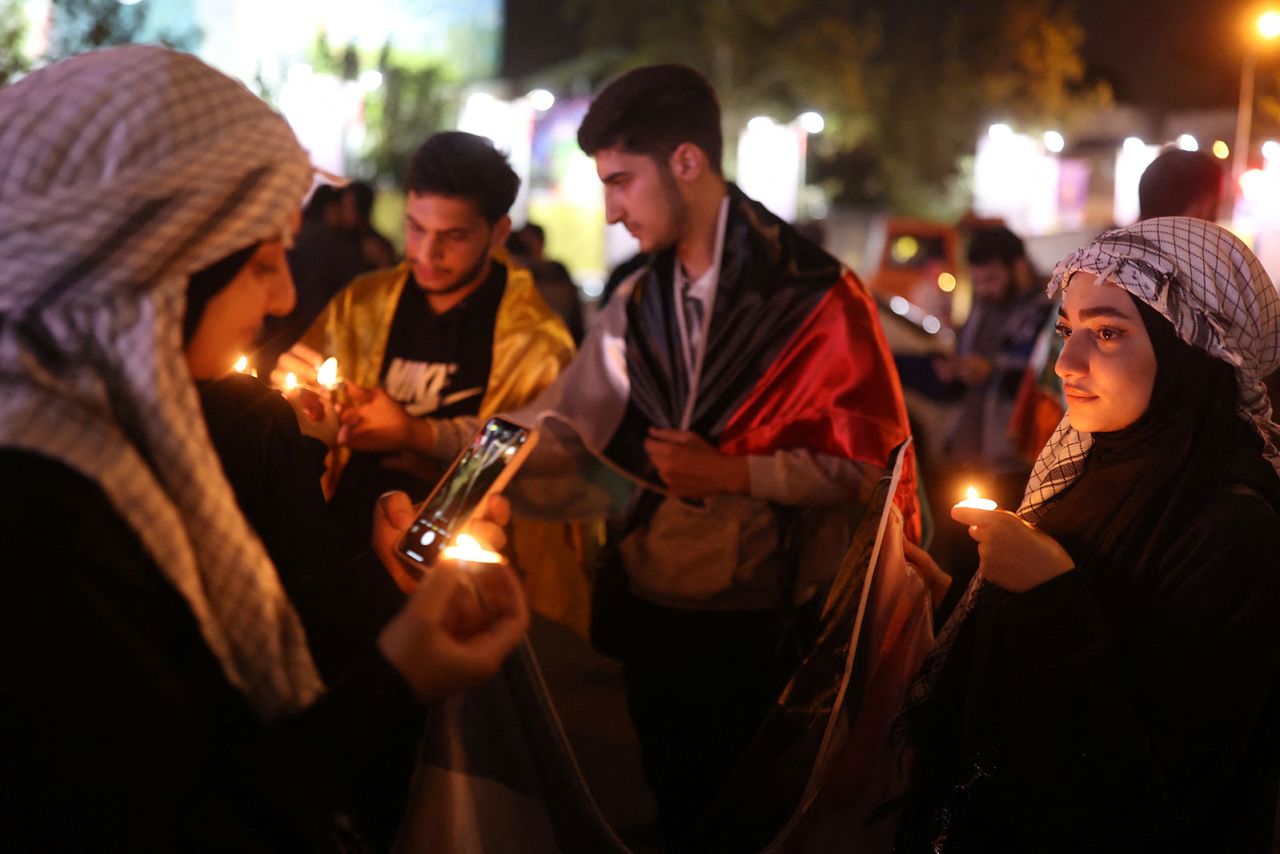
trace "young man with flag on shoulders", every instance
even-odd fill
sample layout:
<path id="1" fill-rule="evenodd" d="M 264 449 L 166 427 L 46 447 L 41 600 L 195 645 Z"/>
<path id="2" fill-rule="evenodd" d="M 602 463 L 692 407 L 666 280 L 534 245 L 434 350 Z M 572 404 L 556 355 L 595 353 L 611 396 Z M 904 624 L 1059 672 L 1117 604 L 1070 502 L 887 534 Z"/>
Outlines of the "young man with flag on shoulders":
<path id="1" fill-rule="evenodd" d="M 871 490 L 909 429 L 899 382 L 871 300 L 851 271 L 723 178 L 719 105 L 709 82 L 691 68 L 671 65 L 640 68 L 614 81 L 595 99 L 579 131 L 579 144 L 597 162 L 609 222 L 624 224 L 650 261 L 622 285 L 561 378 L 517 417 L 539 425 L 544 438 L 528 467 L 530 479 L 566 470 L 622 473 L 630 490 L 599 579 L 593 629 L 597 645 L 622 659 L 630 709 L 667 841 L 675 844 L 707 805 L 756 731 L 798 662 L 789 636 L 796 609 L 813 606 L 838 565 Z M 899 498 L 909 533 L 920 536 L 913 467 L 908 457 Z"/>

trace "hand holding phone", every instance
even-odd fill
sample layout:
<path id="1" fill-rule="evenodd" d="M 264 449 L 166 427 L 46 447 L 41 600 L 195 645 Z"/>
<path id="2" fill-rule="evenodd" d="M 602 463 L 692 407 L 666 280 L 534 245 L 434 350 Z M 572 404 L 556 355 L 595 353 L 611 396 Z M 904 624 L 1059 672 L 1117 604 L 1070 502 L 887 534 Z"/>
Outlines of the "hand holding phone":
<path id="1" fill-rule="evenodd" d="M 434 564 L 441 549 L 450 543 L 492 495 L 499 493 L 505 487 L 536 444 L 537 436 L 535 432 L 495 416 L 482 426 L 468 446 L 453 463 L 427 499 L 395 551 L 406 561 L 408 574 L 419 575 Z"/>
<path id="2" fill-rule="evenodd" d="M 521 585 L 511 568 L 501 563 L 485 567 L 483 572 L 468 571 L 444 559 L 418 582 L 404 573 L 405 565 L 393 546 L 416 514 L 404 493 L 391 493 L 379 501 L 379 518 L 375 526 L 375 546 L 391 572 L 401 571 L 411 598 L 379 635 L 378 647 L 424 702 L 436 700 L 489 678 L 525 634 L 530 620 Z M 499 496 L 493 496 L 466 529 L 478 539 L 500 549 L 505 539 L 502 528 L 509 516 L 508 504 Z"/>
<path id="3" fill-rule="evenodd" d="M 391 492 L 381 497 L 376 507 L 373 530 L 373 549 L 396 584 L 407 595 L 413 595 L 422 577 L 422 572 L 414 571 L 398 551 L 398 546 L 418 516 L 417 509 L 404 492 Z M 492 495 L 459 533 L 468 533 L 487 548 L 499 551 L 505 548 L 507 540 L 504 528 L 510 521 L 510 505 L 502 495 Z"/>

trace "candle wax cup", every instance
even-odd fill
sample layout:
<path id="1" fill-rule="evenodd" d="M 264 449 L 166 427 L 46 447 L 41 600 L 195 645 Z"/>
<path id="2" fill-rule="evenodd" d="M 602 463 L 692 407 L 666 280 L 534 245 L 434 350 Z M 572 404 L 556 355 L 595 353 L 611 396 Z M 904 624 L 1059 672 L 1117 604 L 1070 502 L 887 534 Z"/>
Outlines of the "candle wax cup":
<path id="1" fill-rule="evenodd" d="M 989 511 L 993 511 L 997 509 L 997 503 L 993 500 L 985 498 L 966 498 L 954 504 L 954 507 L 976 509 Z"/>
<path id="2" fill-rule="evenodd" d="M 477 569 L 487 566 L 499 565 L 506 562 L 502 555 L 474 544 L 449 545 L 440 552 L 443 558 L 457 563 L 468 569 Z"/>

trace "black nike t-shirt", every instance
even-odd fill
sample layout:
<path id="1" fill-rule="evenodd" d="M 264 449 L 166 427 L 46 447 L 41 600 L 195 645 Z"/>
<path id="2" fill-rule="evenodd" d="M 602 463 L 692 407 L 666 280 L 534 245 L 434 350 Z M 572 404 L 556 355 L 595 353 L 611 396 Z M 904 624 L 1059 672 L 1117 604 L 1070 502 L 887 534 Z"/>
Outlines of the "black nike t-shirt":
<path id="1" fill-rule="evenodd" d="M 448 418 L 478 414 L 491 369 L 496 314 L 506 286 L 507 269 L 496 262 L 484 284 L 448 312 L 437 315 L 430 307 L 424 292 L 410 275 L 395 311 L 380 372 L 380 385 L 414 417 Z M 433 486 L 410 474 L 386 468 L 382 462 L 391 454 L 353 453 L 330 504 L 354 543 L 369 543 L 373 510 L 378 497 L 389 490 L 403 490 L 416 502 L 424 498 Z"/>

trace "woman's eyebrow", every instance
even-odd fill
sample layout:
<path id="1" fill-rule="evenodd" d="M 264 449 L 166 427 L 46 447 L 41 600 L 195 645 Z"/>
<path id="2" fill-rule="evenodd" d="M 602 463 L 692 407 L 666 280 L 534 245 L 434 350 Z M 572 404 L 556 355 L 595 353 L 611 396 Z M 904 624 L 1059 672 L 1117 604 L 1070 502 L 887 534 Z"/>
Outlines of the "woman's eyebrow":
<path id="1" fill-rule="evenodd" d="M 1099 317 L 1110 317 L 1125 320 L 1129 320 L 1133 318 L 1118 309 L 1104 306 L 1102 307 L 1086 308 L 1079 310 L 1079 320 L 1083 321 Z M 1064 307 L 1059 306 L 1058 311 L 1058 316 L 1063 319 L 1069 319 Z"/>
<path id="2" fill-rule="evenodd" d="M 1080 309 L 1079 314 L 1080 320 L 1087 320 L 1098 317 L 1108 317 L 1125 320 L 1131 319 L 1129 315 L 1118 309 L 1106 306 L 1100 307 Z"/>

